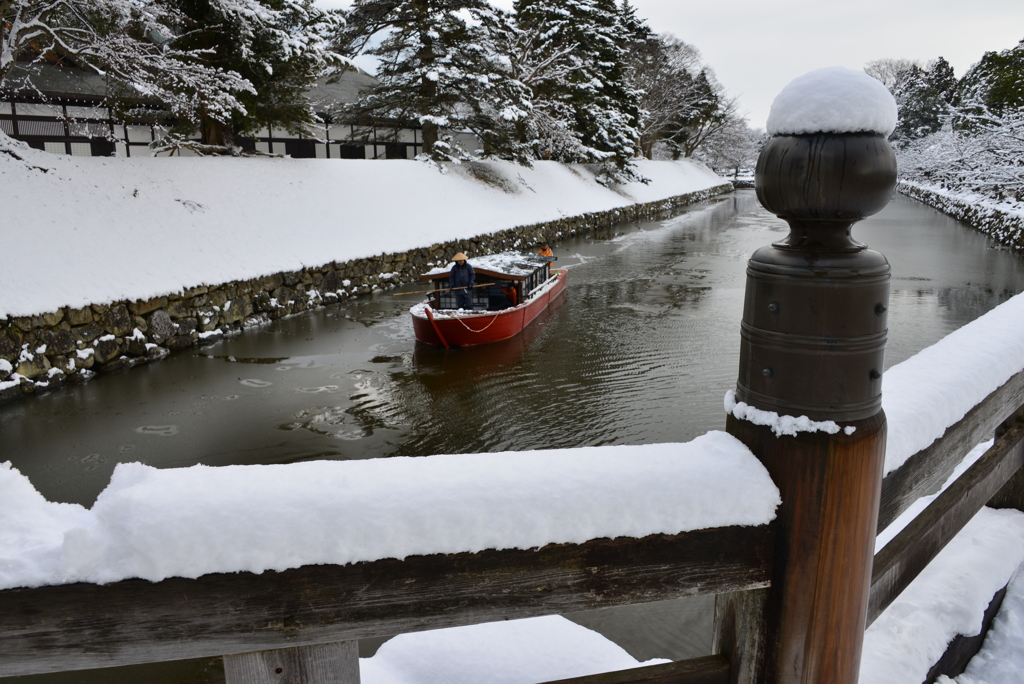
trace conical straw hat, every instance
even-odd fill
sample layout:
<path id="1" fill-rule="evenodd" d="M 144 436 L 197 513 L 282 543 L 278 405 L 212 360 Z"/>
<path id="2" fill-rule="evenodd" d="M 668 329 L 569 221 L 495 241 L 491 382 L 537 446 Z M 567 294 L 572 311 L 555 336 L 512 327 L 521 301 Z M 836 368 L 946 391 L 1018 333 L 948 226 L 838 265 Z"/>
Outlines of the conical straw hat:
<path id="1" fill-rule="evenodd" d="M 464 254 L 465 253 L 459 252 L 454 255 L 451 260 L 453 261 L 466 260 L 469 258 Z"/>

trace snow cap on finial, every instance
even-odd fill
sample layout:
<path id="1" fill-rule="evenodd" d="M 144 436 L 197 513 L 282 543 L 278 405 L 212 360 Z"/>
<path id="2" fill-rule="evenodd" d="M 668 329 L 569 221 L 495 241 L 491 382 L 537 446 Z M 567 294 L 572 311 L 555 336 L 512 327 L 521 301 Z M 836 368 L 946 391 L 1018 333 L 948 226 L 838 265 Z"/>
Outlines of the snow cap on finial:
<path id="1" fill-rule="evenodd" d="M 865 73 L 843 67 L 829 67 L 810 72 L 795 79 L 786 86 L 773 101 L 766 125 L 768 135 L 797 135 L 819 133 L 876 133 L 887 137 L 894 131 L 897 121 L 897 105 L 892 95 L 881 82 Z"/>

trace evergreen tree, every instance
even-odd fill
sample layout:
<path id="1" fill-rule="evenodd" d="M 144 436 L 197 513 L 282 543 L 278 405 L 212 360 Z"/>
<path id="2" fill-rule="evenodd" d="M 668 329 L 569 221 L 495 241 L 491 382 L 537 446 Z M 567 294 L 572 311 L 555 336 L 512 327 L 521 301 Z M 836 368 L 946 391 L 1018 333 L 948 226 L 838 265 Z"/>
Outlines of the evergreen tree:
<path id="1" fill-rule="evenodd" d="M 239 106 L 232 109 L 227 116 L 209 106 L 209 102 L 198 96 L 197 121 L 182 121 L 175 133 L 180 136 L 187 136 L 193 126 L 198 125 L 203 145 L 231 150 L 238 135 L 253 135 L 264 126 L 282 127 L 293 133 L 307 132 L 316 122 L 316 116 L 306 97 L 306 91 L 332 66 L 341 65 L 341 59 L 327 49 L 327 38 L 338 26 L 340 15 L 319 10 L 311 0 L 171 0 L 181 14 L 186 32 L 179 42 L 200 55 L 208 68 L 240 74 L 253 88 L 238 94 Z"/>
<path id="2" fill-rule="evenodd" d="M 1024 110 L 1024 39 L 1016 47 L 1000 52 L 986 52 L 980 61 L 969 69 L 960 83 L 957 94 L 957 102 L 962 106 L 984 106 L 990 112 L 998 117 L 1010 112 Z"/>
<path id="3" fill-rule="evenodd" d="M 898 106 L 898 124 L 890 138 L 898 145 L 902 145 L 940 130 L 949 113 L 949 106 L 940 87 L 949 87 L 941 81 L 946 78 L 945 74 L 936 74 L 933 67 L 927 71 L 915 65 L 909 69 L 893 94 Z M 941 58 L 941 65 L 948 66 Z"/>
<path id="4" fill-rule="evenodd" d="M 957 82 L 952 67 L 940 56 L 926 67 L 908 60 L 879 60 L 868 64 L 865 71 L 883 82 L 893 95 L 898 107 L 898 123 L 890 139 L 896 147 L 904 146 L 940 130 L 951 115 L 951 105 L 956 89 Z"/>
<path id="5" fill-rule="evenodd" d="M 958 84 L 953 68 L 944 58 L 940 56 L 928 66 L 925 76 L 926 83 L 935 90 L 942 99 L 948 104 L 952 104 L 954 100 Z"/>
<path id="6" fill-rule="evenodd" d="M 101 0 L 0 0 L 0 84 L 9 89 L 33 89 L 31 74 L 36 61 L 96 70 L 106 76 L 109 103 L 116 110 L 119 103 L 110 100 L 119 94 L 135 99 L 144 96 L 166 106 L 174 118 L 193 123 L 199 120 L 200 110 L 225 120 L 242 105 L 238 96 L 252 93 L 252 84 L 235 71 L 208 64 L 206 52 L 193 47 L 183 38 L 189 31 L 185 17 L 167 0 Z M 26 70 L 11 80 L 16 63 L 24 64 Z"/>
<path id="7" fill-rule="evenodd" d="M 526 34 L 534 38 L 527 51 L 539 62 L 557 62 L 565 67 L 557 71 L 557 78 L 536 79 L 530 84 L 535 106 L 565 117 L 564 123 L 578 141 L 578 146 L 546 145 L 545 152 L 562 161 L 605 162 L 602 180 L 609 182 L 630 177 L 632 173 L 631 159 L 637 156 L 640 118 L 639 93 L 628 83 L 625 50 L 629 42 L 627 23 L 632 21 L 610 0 L 515 0 L 516 25 Z"/>
<path id="8" fill-rule="evenodd" d="M 381 84 L 348 112 L 349 116 L 370 117 L 375 121 L 392 120 L 397 126 L 410 123 L 421 127 L 424 157 L 436 162 L 459 161 L 472 158 L 453 138 L 453 132 L 472 131 L 484 144 L 484 155 L 529 162 L 530 150 L 517 139 L 516 124 L 528 116 L 531 107 L 528 90 L 512 76 L 510 60 L 494 46 L 510 28 L 504 15 L 490 7 L 485 0 L 357 0 L 348 16 L 349 27 L 341 40 L 354 52 L 366 46 L 373 34 L 386 33 L 379 45 L 366 51 L 381 60 L 376 75 Z"/>

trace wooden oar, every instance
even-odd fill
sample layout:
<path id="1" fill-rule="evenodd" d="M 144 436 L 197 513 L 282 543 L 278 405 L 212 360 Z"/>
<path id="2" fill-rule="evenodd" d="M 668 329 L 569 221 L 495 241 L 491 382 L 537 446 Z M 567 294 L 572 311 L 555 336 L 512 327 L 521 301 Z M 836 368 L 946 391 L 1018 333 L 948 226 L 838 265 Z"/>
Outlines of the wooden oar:
<path id="1" fill-rule="evenodd" d="M 397 296 L 417 294 L 441 292 L 451 291 L 481 287 L 486 287 L 498 285 L 498 283 L 484 283 L 471 286 L 462 286 L 454 288 L 443 288 L 439 290 L 434 289 L 419 291 L 407 292 L 391 293 L 391 296 Z"/>

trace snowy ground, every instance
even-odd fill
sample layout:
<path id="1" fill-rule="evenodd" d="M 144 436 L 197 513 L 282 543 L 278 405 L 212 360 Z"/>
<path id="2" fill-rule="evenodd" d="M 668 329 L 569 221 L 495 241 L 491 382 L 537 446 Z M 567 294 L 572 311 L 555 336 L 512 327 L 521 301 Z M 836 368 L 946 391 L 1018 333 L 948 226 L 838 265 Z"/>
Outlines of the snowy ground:
<path id="1" fill-rule="evenodd" d="M 637 162 L 650 184 L 631 183 L 612 190 L 597 184 L 589 168 L 538 161 L 532 169 L 501 162 L 456 166 L 444 175 L 421 162 L 258 158 L 90 158 L 48 154 L 25 147 L 0 133 L 0 181 L 5 193 L 0 238 L 7 254 L 0 269 L 0 317 L 38 314 L 71 307 L 167 295 L 192 286 L 215 284 L 415 248 L 583 213 L 659 200 L 724 184 L 724 180 L 696 162 Z"/>

